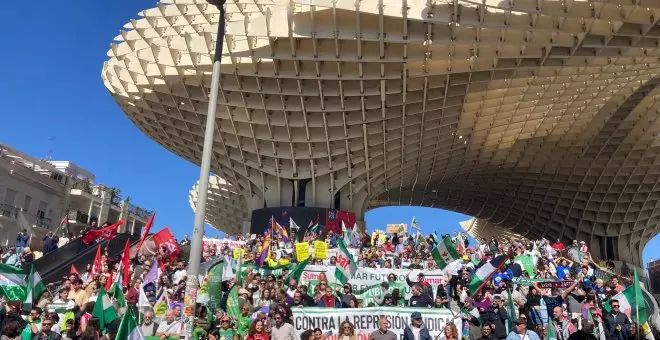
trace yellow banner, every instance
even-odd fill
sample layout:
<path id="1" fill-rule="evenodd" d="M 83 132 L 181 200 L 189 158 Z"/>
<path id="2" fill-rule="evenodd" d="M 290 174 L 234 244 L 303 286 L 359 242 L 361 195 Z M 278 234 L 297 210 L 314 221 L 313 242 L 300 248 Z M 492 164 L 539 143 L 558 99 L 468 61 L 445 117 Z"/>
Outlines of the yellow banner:
<path id="1" fill-rule="evenodd" d="M 309 245 L 306 241 L 302 243 L 296 243 L 295 247 L 296 253 L 296 258 L 298 262 L 301 262 L 307 259 L 310 255 L 310 250 Z"/>
<path id="2" fill-rule="evenodd" d="M 327 244 L 323 241 L 315 241 L 314 244 L 314 258 L 319 259 L 326 259 L 328 255 L 328 248 Z"/>
<path id="3" fill-rule="evenodd" d="M 243 255 L 241 256 L 245 257 L 245 250 L 241 248 L 242 249 L 234 249 L 233 254 L 233 256 L 235 260 L 239 260 L 240 256 Z"/>

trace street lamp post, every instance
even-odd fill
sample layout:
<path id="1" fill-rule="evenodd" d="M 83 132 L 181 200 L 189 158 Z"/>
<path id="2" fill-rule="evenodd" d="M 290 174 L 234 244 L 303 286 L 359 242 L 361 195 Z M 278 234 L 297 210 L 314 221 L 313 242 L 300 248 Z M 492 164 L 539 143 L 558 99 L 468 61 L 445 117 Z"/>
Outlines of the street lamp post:
<path id="1" fill-rule="evenodd" d="M 220 12 L 212 72 L 212 82 L 207 113 L 204 142 L 201 164 L 197 199 L 187 274 L 185 305 L 184 309 L 186 318 L 184 331 L 185 339 L 192 339 L 193 324 L 197 291 L 199 287 L 199 279 L 198 279 L 201 257 L 205 215 L 211 164 L 213 150 L 217 101 L 220 83 L 222 47 L 225 33 L 225 11 L 224 6 L 225 0 L 208 0 L 208 2 L 216 6 Z"/>

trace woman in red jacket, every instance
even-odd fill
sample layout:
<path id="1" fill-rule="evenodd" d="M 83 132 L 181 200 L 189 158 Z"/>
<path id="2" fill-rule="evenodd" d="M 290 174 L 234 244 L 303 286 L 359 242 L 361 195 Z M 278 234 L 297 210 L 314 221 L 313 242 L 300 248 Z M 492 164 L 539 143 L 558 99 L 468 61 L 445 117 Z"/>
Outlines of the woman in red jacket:
<path id="1" fill-rule="evenodd" d="M 264 326 L 264 324 L 262 320 L 255 320 L 252 324 L 245 340 L 270 340 L 270 335 Z"/>

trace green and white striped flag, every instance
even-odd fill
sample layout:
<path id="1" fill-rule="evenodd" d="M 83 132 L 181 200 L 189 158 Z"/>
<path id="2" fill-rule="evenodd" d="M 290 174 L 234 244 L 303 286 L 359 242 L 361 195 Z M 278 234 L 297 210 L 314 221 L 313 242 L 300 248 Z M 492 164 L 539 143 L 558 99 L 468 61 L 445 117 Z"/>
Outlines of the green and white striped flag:
<path id="1" fill-rule="evenodd" d="M 98 294 L 97 299 L 94 305 L 92 316 L 98 318 L 99 320 L 101 330 L 105 332 L 107 325 L 118 318 L 118 316 L 110 299 L 104 288 L 105 287 L 100 286 Z"/>
<path id="2" fill-rule="evenodd" d="M 144 339 L 144 336 L 134 317 L 131 309 L 127 309 L 123 316 L 117 331 L 116 339 L 137 340 Z"/>
<path id="3" fill-rule="evenodd" d="M 357 270 L 357 266 L 351 254 L 347 250 L 343 240 L 339 239 L 338 244 L 340 250 L 337 254 L 337 265 L 335 271 L 335 276 L 339 282 L 343 284 L 347 283 L 353 276 Z"/>
<path id="4" fill-rule="evenodd" d="M 0 264 L 0 297 L 3 297 L 7 301 L 25 301 L 26 295 L 26 276 L 24 270 L 21 268 L 4 264 Z"/>
<path id="5" fill-rule="evenodd" d="M 30 310 L 34 304 L 38 301 L 41 296 L 47 289 L 44 283 L 43 283 L 39 274 L 35 269 L 32 263 L 28 278 L 26 292 L 26 297 L 25 302 L 23 308 L 25 310 Z"/>
<path id="6" fill-rule="evenodd" d="M 440 243 L 435 247 L 432 250 L 431 254 L 439 269 L 443 269 L 451 262 L 459 258 L 459 255 L 454 246 L 453 243 L 449 237 L 444 237 L 441 243 Z"/>

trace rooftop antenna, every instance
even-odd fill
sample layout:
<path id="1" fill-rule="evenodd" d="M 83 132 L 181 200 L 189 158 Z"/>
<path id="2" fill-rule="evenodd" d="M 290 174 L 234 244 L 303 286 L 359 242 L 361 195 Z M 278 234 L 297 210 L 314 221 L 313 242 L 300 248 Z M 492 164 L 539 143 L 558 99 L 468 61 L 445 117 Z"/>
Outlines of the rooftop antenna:
<path id="1" fill-rule="evenodd" d="M 46 161 L 51 161 L 52 159 L 52 155 L 54 147 L 55 142 L 56 140 L 56 136 L 51 136 L 48 140 L 50 143 L 50 147 L 47 153 Z"/>

